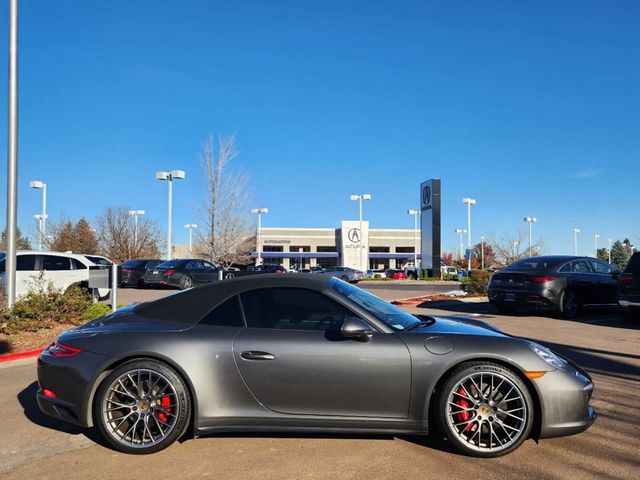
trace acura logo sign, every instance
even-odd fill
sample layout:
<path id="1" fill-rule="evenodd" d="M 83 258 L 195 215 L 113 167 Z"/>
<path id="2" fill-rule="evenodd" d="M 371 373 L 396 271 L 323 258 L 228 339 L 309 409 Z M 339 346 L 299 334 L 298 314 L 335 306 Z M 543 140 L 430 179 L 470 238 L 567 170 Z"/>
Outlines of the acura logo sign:
<path id="1" fill-rule="evenodd" d="M 429 185 L 425 185 L 422 190 L 422 203 L 424 207 L 430 206 L 431 204 L 431 188 Z"/>
<path id="2" fill-rule="evenodd" d="M 348 232 L 347 236 L 350 242 L 355 243 L 360 242 L 361 238 L 361 233 L 359 228 L 351 228 Z"/>

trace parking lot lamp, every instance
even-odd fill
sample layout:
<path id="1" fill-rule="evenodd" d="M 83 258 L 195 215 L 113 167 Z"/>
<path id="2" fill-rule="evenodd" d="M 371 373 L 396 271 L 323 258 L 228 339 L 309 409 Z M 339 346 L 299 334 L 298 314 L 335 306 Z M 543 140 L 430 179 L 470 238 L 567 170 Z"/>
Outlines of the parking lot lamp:
<path id="1" fill-rule="evenodd" d="M 172 256 L 172 183 L 174 179 L 185 179 L 185 172 L 181 170 L 173 170 L 169 172 L 162 171 L 156 172 L 155 177 L 158 180 L 168 182 L 168 214 L 167 237 L 167 260 L 171 260 Z"/>
<path id="2" fill-rule="evenodd" d="M 146 211 L 142 210 L 130 210 L 129 209 L 128 214 L 134 217 L 134 249 L 138 248 L 137 247 L 138 223 L 138 216 L 140 215 L 144 215 Z"/>
<path id="3" fill-rule="evenodd" d="M 464 256 L 463 251 L 463 234 L 468 232 L 467 231 L 466 229 L 457 228 L 456 230 L 455 228 L 455 233 L 459 234 L 460 238 L 459 245 L 459 256 L 460 260 L 462 260 Z"/>
<path id="4" fill-rule="evenodd" d="M 529 231 L 529 257 L 533 257 L 532 250 L 532 223 L 538 222 L 536 217 L 524 217 L 524 221 L 528 223 Z"/>
<path id="5" fill-rule="evenodd" d="M 30 188 L 35 189 L 40 189 L 42 192 L 42 207 L 41 212 L 37 218 L 39 219 L 38 228 L 39 237 L 38 242 L 38 249 L 42 251 L 45 242 L 46 226 L 46 217 L 47 219 L 46 208 L 47 186 L 44 182 L 37 180 L 29 182 Z"/>
<path id="6" fill-rule="evenodd" d="M 467 197 L 462 199 L 463 204 L 466 204 L 468 208 L 468 228 L 467 226 L 468 242 L 469 255 L 468 262 L 468 271 L 472 270 L 471 269 L 471 262 L 472 258 L 471 251 L 472 247 L 471 242 L 472 235 L 471 234 L 471 206 L 476 204 L 476 200 L 472 198 Z"/>
<path id="7" fill-rule="evenodd" d="M 595 253 L 594 258 L 598 258 L 598 240 L 600 237 L 600 235 L 596 233 L 595 235 L 594 233 L 594 251 Z"/>
<path id="8" fill-rule="evenodd" d="M 197 229 L 197 224 L 191 223 L 192 224 L 188 224 L 184 225 L 184 228 L 187 228 L 189 231 L 189 252 L 191 255 L 192 249 L 192 231 L 193 229 Z"/>
<path id="9" fill-rule="evenodd" d="M 484 247 L 485 237 L 483 234 L 481 237 L 480 235 L 481 243 L 481 270 L 484 270 Z"/>
<path id="10" fill-rule="evenodd" d="M 363 200 L 371 200 L 372 196 L 369 194 L 356 194 L 349 196 L 352 201 L 359 201 L 359 230 L 360 234 L 359 243 L 359 260 L 360 268 L 363 272 L 367 269 L 364 264 L 363 259 L 363 247 L 362 243 L 363 239 L 362 222 L 362 204 Z"/>
<path id="11" fill-rule="evenodd" d="M 252 214 L 256 214 L 258 217 L 257 227 L 256 234 L 256 253 L 257 251 L 256 265 L 261 265 L 261 247 L 260 243 L 261 223 L 261 216 L 264 214 L 268 214 L 269 212 L 268 208 L 254 208 L 250 210 Z"/>
<path id="12" fill-rule="evenodd" d="M 573 229 L 574 235 L 574 255 L 577 256 L 578 254 L 578 234 L 580 233 L 580 229 L 579 228 L 575 228 Z"/>
<path id="13" fill-rule="evenodd" d="M 610 238 L 607 239 L 608 245 L 608 263 L 611 263 L 611 253 L 612 239 Z"/>
<path id="14" fill-rule="evenodd" d="M 419 210 L 413 210 L 411 209 L 407 211 L 407 215 L 412 215 L 414 218 L 414 266 L 417 272 L 418 264 L 417 258 L 418 240 L 418 226 L 417 228 L 418 218 L 421 213 Z"/>

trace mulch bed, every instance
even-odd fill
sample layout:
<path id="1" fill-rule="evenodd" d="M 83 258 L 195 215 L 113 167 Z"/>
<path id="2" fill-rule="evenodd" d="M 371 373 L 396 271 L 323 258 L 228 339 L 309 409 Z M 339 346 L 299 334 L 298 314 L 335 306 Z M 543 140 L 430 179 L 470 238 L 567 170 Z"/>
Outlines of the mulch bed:
<path id="1" fill-rule="evenodd" d="M 52 343 L 60 333 L 75 326 L 71 324 L 60 324 L 50 329 L 46 329 L 35 332 L 27 332 L 9 335 L 0 334 L 0 355 L 2 354 L 26 351 L 46 347 Z"/>

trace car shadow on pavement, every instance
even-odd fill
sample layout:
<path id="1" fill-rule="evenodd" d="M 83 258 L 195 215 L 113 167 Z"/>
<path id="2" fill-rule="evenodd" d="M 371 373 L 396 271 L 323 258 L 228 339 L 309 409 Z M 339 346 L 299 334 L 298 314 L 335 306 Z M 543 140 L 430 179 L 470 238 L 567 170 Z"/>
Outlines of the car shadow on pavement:
<path id="1" fill-rule="evenodd" d="M 21 391 L 19 393 L 17 397 L 27 419 L 36 425 L 72 435 L 77 435 L 82 434 L 92 441 L 106 447 L 108 447 L 94 428 L 85 428 L 68 423 L 49 416 L 41 412 L 36 400 L 36 394 L 38 390 L 38 382 L 33 382 Z"/>

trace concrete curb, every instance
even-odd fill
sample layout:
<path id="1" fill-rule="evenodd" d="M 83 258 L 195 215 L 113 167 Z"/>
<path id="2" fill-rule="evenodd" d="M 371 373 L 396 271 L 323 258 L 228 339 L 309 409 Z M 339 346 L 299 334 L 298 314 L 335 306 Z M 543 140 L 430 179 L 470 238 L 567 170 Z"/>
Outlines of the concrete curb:
<path id="1" fill-rule="evenodd" d="M 13 352 L 0 355 L 0 363 L 7 362 L 15 360 L 27 358 L 34 357 L 38 356 L 45 348 L 37 348 L 39 349 L 30 350 L 19 352 Z"/>

